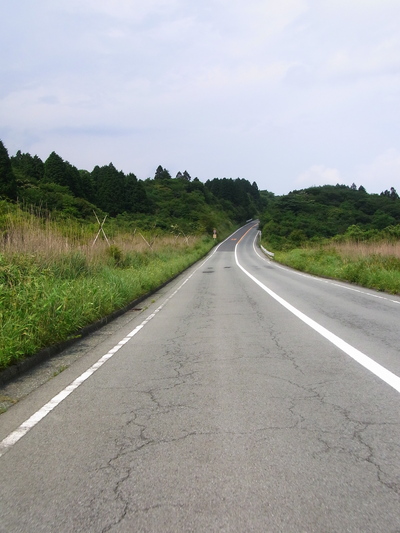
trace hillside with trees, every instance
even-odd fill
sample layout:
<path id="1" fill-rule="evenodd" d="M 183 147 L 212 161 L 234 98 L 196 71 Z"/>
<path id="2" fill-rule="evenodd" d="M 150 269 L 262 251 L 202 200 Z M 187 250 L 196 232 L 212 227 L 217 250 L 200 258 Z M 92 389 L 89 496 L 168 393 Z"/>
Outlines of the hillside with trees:
<path id="1" fill-rule="evenodd" d="M 95 166 L 92 171 L 78 169 L 53 151 L 44 162 L 38 156 L 18 151 L 15 156 L 10 157 L 4 144 L 0 141 L 0 196 L 10 201 L 18 201 L 20 206 L 29 208 L 36 207 L 42 212 L 57 213 L 65 217 L 72 217 L 83 220 L 94 218 L 94 212 L 117 219 L 125 224 L 136 224 L 145 229 L 156 227 L 166 231 L 176 228 L 186 233 L 208 233 L 220 225 L 238 224 L 259 215 L 263 207 L 263 201 L 256 183 L 251 184 L 245 179 L 218 178 L 202 183 L 196 176 L 193 180 L 188 171 L 179 172 L 174 179 L 167 169 L 159 165 L 156 169 L 154 177 L 139 181 L 133 172 L 126 174 L 118 169 L 111 163 L 104 166 Z"/>
<path id="2" fill-rule="evenodd" d="M 264 203 L 257 187 L 242 179 L 216 179 L 205 184 L 185 170 L 172 177 L 167 169 L 159 165 L 153 177 L 140 181 L 133 172 L 126 174 L 111 164 L 94 167 L 92 171 L 78 169 L 53 151 L 44 162 L 37 156 L 19 151 L 12 157 L 0 141 L 0 285 L 2 289 L 0 320 L 0 371 L 35 354 L 38 350 L 79 336 L 84 328 L 115 313 L 153 291 L 206 255 L 215 244 L 212 230 L 217 229 L 219 240 L 227 237 L 238 225 L 259 214 Z"/>
<path id="3" fill-rule="evenodd" d="M 0 140 L 0 197 L 12 202 L 17 201 L 22 208 L 37 208 L 43 213 L 55 213 L 64 218 L 72 217 L 81 220 L 94 220 L 94 211 L 100 216 L 112 217 L 119 224 L 147 229 L 157 228 L 162 231 L 192 234 L 211 233 L 215 227 L 227 227 L 242 223 L 251 218 L 260 217 L 260 227 L 270 246 L 276 249 L 291 248 L 323 239 L 344 235 L 358 235 L 364 239 L 377 239 L 383 230 L 397 236 L 400 223 L 400 198 L 394 187 L 379 194 L 369 194 L 363 186 L 330 185 L 318 186 L 293 191 L 286 195 L 276 196 L 271 192 L 259 190 L 257 184 L 241 178 L 214 178 L 203 183 L 197 177 L 192 178 L 187 170 L 181 171 L 174 178 L 161 164 L 156 168 L 154 176 L 140 181 L 133 172 L 126 174 L 115 167 L 112 163 L 102 166 L 97 165 L 91 170 L 80 170 L 53 151 L 44 162 L 36 155 L 18 152 L 10 157 L 5 146 Z"/>
<path id="4" fill-rule="evenodd" d="M 12 157 L 0 140 L 0 285 L 2 289 L 2 303 L 0 315 L 0 370 L 23 360 L 41 349 L 77 336 L 82 328 L 115 312 L 158 287 L 204 256 L 214 246 L 213 229 L 217 228 L 219 240 L 225 237 L 237 226 L 252 218 L 259 217 L 263 244 L 275 252 L 275 260 L 298 269 L 394 293 L 400 293 L 400 199 L 394 188 L 371 195 L 362 187 L 340 185 L 312 187 L 279 196 L 267 191 L 259 191 L 257 184 L 240 178 L 215 178 L 204 183 L 185 170 L 172 177 L 167 169 L 159 165 L 153 176 L 140 181 L 133 172 L 126 174 L 112 164 L 96 166 L 90 171 L 77 168 L 53 151 L 44 162 L 36 155 L 18 152 Z M 101 224 L 107 219 L 105 234 Z"/>
<path id="5" fill-rule="evenodd" d="M 268 243 L 270 247 L 279 250 L 297 247 L 304 244 L 334 237 L 349 236 L 365 240 L 379 239 L 384 234 L 400 237 L 400 199 L 395 189 L 386 190 L 379 194 L 368 194 L 364 187 L 339 185 L 321 186 L 292 191 L 287 195 L 275 197 L 267 192 L 265 196 L 267 206 L 261 218 L 260 227 L 263 233 L 263 237 Z"/>

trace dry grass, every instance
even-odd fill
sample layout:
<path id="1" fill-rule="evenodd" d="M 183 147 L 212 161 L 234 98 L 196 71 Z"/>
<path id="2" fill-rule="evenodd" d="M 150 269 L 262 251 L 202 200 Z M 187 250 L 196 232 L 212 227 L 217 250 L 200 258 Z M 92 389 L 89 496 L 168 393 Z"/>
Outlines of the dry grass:
<path id="1" fill-rule="evenodd" d="M 309 246 L 284 252 L 277 252 L 275 256 L 276 260 L 299 270 L 320 276 L 349 281 L 365 287 L 394 294 L 400 294 L 400 242 L 381 241 L 372 243 L 362 242 L 329 243 L 323 246 L 313 247 Z"/>
<path id="2" fill-rule="evenodd" d="M 29 213 L 18 210 L 0 213 L 0 253 L 6 256 L 15 255 L 32 255 L 38 257 L 45 257 L 49 260 L 76 252 L 82 253 L 90 264 L 95 264 L 102 261 L 111 245 L 116 248 L 124 255 L 131 253 L 141 254 L 152 252 L 156 253 L 170 248 L 178 251 L 195 245 L 201 238 L 197 236 L 188 236 L 181 234 L 173 235 L 145 232 L 137 228 L 130 232 L 116 233 L 113 229 L 109 230 L 106 224 L 98 236 L 99 224 L 81 224 L 73 219 L 61 222 L 53 220 L 49 217 L 38 217 L 36 213 Z"/>
<path id="3" fill-rule="evenodd" d="M 214 244 L 210 237 L 176 235 L 145 232 L 138 229 L 119 231 L 113 223 L 103 226 L 108 240 L 102 235 L 95 241 L 99 228 L 98 224 L 80 223 L 75 220 L 54 220 L 6 207 L 0 200 L 0 369 L 21 360 L 42 348 L 74 336 L 80 329 L 158 287 L 205 255 Z"/>
<path id="4" fill-rule="evenodd" d="M 352 242 L 336 243 L 333 245 L 330 244 L 326 247 L 329 249 L 334 248 L 339 253 L 352 259 L 361 258 L 365 258 L 371 256 L 379 255 L 383 257 L 395 257 L 400 259 L 400 242 L 391 242 L 383 241 L 381 242 Z"/>

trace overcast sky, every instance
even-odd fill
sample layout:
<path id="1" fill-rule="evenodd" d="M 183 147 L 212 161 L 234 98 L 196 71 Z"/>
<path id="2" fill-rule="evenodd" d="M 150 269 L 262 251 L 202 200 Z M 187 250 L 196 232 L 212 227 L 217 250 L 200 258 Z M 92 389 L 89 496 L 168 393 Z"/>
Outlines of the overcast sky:
<path id="1" fill-rule="evenodd" d="M 173 177 L 183 170 L 203 181 L 217 177 L 244 178 L 278 195 L 313 185 L 344 183 L 362 185 L 371 193 L 394 187 L 400 191 L 400 0 L 0 0 L 2 58 L 0 65 L 0 138 L 12 156 L 19 150 L 46 159 L 52 151 L 79 168 L 89 170 L 111 162 L 121 171 L 135 173 L 139 179 L 153 177 L 158 164 L 168 169 Z"/>

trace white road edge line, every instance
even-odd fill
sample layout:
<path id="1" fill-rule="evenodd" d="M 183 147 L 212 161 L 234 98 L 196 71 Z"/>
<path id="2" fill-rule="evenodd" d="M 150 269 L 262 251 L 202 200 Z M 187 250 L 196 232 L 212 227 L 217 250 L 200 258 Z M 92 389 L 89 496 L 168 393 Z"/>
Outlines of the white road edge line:
<path id="1" fill-rule="evenodd" d="M 336 346 L 345 353 L 397 391 L 400 392 L 400 378 L 390 371 L 328 330 L 290 304 L 270 289 L 242 267 L 238 260 L 237 253 L 237 244 L 235 250 L 235 260 L 238 267 L 261 288 L 273 298 L 298 318 Z"/>
<path id="2" fill-rule="evenodd" d="M 391 298 L 367 292 L 361 289 L 358 289 L 344 285 L 345 281 L 342 284 L 331 280 L 322 278 L 315 275 L 294 270 L 281 265 L 273 261 L 275 267 L 290 273 L 295 274 L 299 276 L 319 282 L 335 286 L 340 288 L 346 290 L 362 294 L 366 296 L 391 302 L 395 304 L 400 305 L 400 301 L 392 299 Z M 253 248 L 258 256 L 262 259 L 266 260 L 265 254 L 260 255 L 256 247 L 257 235 L 253 242 Z"/>
<path id="3" fill-rule="evenodd" d="M 0 442 L 0 457 L 4 454 L 57 406 L 83 383 L 106 362 L 118 352 L 120 348 L 132 339 L 146 324 L 152 320 L 192 277 L 215 253 L 222 244 L 232 237 L 238 230 L 237 230 L 215 248 L 207 257 L 182 283 L 160 306 L 140 324 L 106 354 L 104 355 L 86 371 L 63 390 L 55 396 L 46 404 Z"/>

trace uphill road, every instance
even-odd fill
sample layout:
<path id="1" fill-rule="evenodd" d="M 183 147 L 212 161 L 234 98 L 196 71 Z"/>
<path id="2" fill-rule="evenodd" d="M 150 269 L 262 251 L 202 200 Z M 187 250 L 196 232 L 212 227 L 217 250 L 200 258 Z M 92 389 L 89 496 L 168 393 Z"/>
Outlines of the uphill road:
<path id="1" fill-rule="evenodd" d="M 201 260 L 145 302 L 72 348 L 83 353 L 71 366 L 29 394 L 0 416 L 0 531 L 4 533 L 25 532 L 286 532 L 381 532 L 400 532 L 400 298 L 351 285 L 301 274 L 269 259 L 258 247 L 258 222 L 249 222 Z"/>

